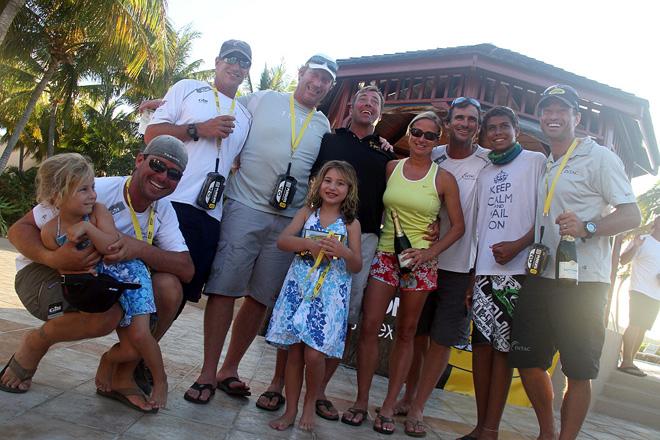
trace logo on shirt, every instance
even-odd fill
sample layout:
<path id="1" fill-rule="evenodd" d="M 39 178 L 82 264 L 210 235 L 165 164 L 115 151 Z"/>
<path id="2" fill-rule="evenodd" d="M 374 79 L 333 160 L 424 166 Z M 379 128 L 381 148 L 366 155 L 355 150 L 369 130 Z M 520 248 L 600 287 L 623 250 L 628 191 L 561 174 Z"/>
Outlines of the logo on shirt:
<path id="1" fill-rule="evenodd" d="M 439 165 L 447 159 L 447 155 L 446 154 L 442 154 L 441 156 L 434 160 L 435 163 Z"/>
<path id="2" fill-rule="evenodd" d="M 508 176 L 508 172 L 507 174 L 504 170 L 502 170 L 494 177 L 493 182 L 496 184 L 501 183 L 507 180 Z"/>
<path id="3" fill-rule="evenodd" d="M 462 180 L 476 180 L 476 176 L 468 172 L 466 172 L 459 178 Z"/>
<path id="4" fill-rule="evenodd" d="M 108 209 L 112 216 L 113 216 L 122 211 L 126 208 L 123 202 L 121 201 L 120 201 L 108 207 Z"/>
<path id="5" fill-rule="evenodd" d="M 209 102 L 207 99 L 203 98 L 199 98 L 198 101 L 198 102 L 203 103 L 205 104 Z"/>

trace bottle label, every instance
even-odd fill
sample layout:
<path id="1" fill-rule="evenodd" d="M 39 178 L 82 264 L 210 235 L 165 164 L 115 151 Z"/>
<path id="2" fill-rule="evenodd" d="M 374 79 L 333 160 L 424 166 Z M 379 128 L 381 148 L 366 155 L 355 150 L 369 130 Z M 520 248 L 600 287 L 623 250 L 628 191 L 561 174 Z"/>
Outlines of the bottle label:
<path id="1" fill-rule="evenodd" d="M 411 266 L 411 259 L 402 257 L 401 255 L 397 255 L 399 266 L 402 268 Z"/>
<path id="2" fill-rule="evenodd" d="M 578 265 L 576 261 L 570 260 L 571 261 L 559 262 L 558 265 L 558 273 L 557 275 L 559 279 L 563 279 L 576 280 L 578 279 Z"/>

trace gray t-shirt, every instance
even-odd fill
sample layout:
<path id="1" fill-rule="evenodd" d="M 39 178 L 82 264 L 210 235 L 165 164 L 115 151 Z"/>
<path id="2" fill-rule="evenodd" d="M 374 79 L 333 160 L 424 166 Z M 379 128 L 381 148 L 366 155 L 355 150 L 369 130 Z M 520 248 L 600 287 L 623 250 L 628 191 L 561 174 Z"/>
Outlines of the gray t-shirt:
<path id="1" fill-rule="evenodd" d="M 565 211 L 573 211 L 581 221 L 597 221 L 609 213 L 611 208 L 621 204 L 637 203 L 629 180 L 625 173 L 623 164 L 617 155 L 605 147 L 599 145 L 590 138 L 583 138 L 577 146 L 558 180 L 548 216 L 542 216 L 547 193 L 563 158 L 554 161 L 551 154 L 548 160 L 544 174 L 539 181 L 537 211 L 535 226 L 535 239 L 538 243 L 540 226 L 545 226 L 543 242 L 550 250 L 550 256 L 546 269 L 541 275 L 545 278 L 555 279 L 555 253 L 560 240 L 559 227 L 555 222 L 556 217 Z M 596 236 L 584 241 L 577 239 L 576 244 L 578 260 L 578 281 L 610 283 L 611 261 L 611 248 L 608 236 Z"/>
<path id="2" fill-rule="evenodd" d="M 240 167 L 236 174 L 230 179 L 226 191 L 228 197 L 259 211 L 293 217 L 295 213 L 303 204 L 307 191 L 309 175 L 318 154 L 323 135 L 331 130 L 327 117 L 320 112 L 316 111 L 310 121 L 297 148 L 292 157 L 291 148 L 290 94 L 267 90 L 241 97 L 238 101 L 247 107 L 253 118 L 250 132 L 240 155 Z M 269 204 L 278 176 L 285 173 L 289 162 L 292 163 L 291 174 L 298 182 L 293 203 L 288 209 L 280 211 L 275 209 Z M 298 136 L 310 110 L 294 101 L 296 136 Z"/>

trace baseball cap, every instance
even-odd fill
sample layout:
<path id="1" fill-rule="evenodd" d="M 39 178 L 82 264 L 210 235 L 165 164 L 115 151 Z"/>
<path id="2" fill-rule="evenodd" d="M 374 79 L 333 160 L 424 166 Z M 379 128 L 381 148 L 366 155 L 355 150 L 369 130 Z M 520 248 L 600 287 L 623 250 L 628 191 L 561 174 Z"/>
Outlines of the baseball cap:
<path id="1" fill-rule="evenodd" d="M 577 109 L 579 109 L 578 102 L 579 96 L 576 90 L 572 86 L 561 84 L 556 84 L 547 88 L 541 95 L 541 97 L 537 105 L 537 109 L 539 109 L 549 100 L 553 98 L 560 100 L 570 107 Z"/>
<path id="2" fill-rule="evenodd" d="M 228 40 L 223 43 L 220 49 L 219 56 L 220 58 L 224 58 L 233 53 L 238 53 L 246 57 L 248 61 L 252 61 L 252 54 L 250 46 L 245 42 L 241 40 L 233 40 Z"/>
<path id="3" fill-rule="evenodd" d="M 170 135 L 159 135 L 151 140 L 143 152 L 144 155 L 155 155 L 166 159 L 176 164 L 183 170 L 186 168 L 188 157 L 187 152 L 182 141 Z"/>
<path id="4" fill-rule="evenodd" d="M 326 55 L 318 53 L 310 57 L 306 64 L 310 69 L 319 69 L 327 71 L 332 77 L 335 81 L 338 68 L 336 61 L 332 58 Z"/>

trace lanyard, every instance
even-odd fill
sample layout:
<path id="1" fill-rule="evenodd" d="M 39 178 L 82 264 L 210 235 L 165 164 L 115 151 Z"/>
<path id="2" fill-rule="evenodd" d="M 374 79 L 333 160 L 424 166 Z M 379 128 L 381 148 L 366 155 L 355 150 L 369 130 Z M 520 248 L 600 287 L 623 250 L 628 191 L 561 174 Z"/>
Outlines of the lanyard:
<path id="1" fill-rule="evenodd" d="M 215 166 L 215 172 L 217 173 L 219 168 L 220 152 L 221 150 L 222 138 L 218 137 L 216 140 L 217 150 L 217 154 Z M 222 114 L 221 113 L 219 94 L 218 90 L 213 86 L 211 86 L 214 93 L 216 107 L 218 115 Z M 233 115 L 235 110 L 236 98 L 234 95 L 229 111 L 228 115 Z"/>
<path id="2" fill-rule="evenodd" d="M 290 96 L 290 108 L 291 130 L 291 155 L 292 157 L 299 144 L 316 109 L 312 108 L 308 114 L 301 128 L 301 131 L 296 138 L 295 119 L 294 98 L 292 93 Z"/>
<path id="3" fill-rule="evenodd" d="M 130 176 L 126 181 L 125 187 L 126 193 L 126 198 L 131 216 L 136 238 L 141 241 L 143 241 L 143 236 L 141 227 L 139 223 L 135 212 L 132 206 L 130 195 L 128 190 L 131 179 Z M 153 241 L 154 231 L 154 222 L 155 212 L 152 204 L 150 207 L 150 212 L 148 221 L 148 225 L 146 242 L 151 245 Z"/>
<path id="4" fill-rule="evenodd" d="M 546 188 L 547 194 L 544 205 L 543 215 L 548 216 L 550 210 L 551 202 L 554 196 L 556 185 L 562 172 L 565 167 L 568 160 L 575 149 L 579 143 L 579 139 L 575 138 L 573 142 L 565 154 L 557 171 L 548 192 L 548 177 L 546 174 Z M 548 170 L 547 174 L 549 173 L 549 169 L 551 165 L 550 160 L 547 163 Z"/>
<path id="5" fill-rule="evenodd" d="M 312 298 L 316 298 L 319 294 L 320 290 L 329 271 L 331 266 L 332 262 L 328 262 L 327 265 L 321 273 L 318 279 L 315 283 L 313 290 Z M 312 268 L 308 272 L 305 280 L 309 278 L 314 271 L 319 268 L 321 262 L 325 255 L 324 251 L 322 249 L 318 255 Z M 336 233 L 330 231 L 327 237 L 334 237 Z"/>

